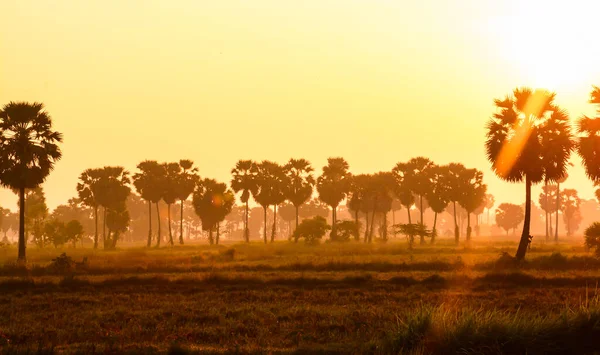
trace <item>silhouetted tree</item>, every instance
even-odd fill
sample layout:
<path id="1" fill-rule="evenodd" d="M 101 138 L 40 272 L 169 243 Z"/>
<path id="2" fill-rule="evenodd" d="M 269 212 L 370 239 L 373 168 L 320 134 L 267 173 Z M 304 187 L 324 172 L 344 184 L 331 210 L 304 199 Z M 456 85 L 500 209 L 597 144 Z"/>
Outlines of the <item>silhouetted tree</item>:
<path id="1" fill-rule="evenodd" d="M 177 187 L 176 189 L 177 193 L 177 197 L 180 202 L 180 228 L 179 243 L 184 245 L 183 232 L 183 223 L 184 207 L 184 203 L 189 197 L 193 192 L 199 180 L 199 178 L 197 174 L 198 170 L 197 168 L 193 166 L 193 161 L 184 159 L 179 161 L 179 165 L 181 168 L 181 172 L 178 177 Z"/>
<path id="2" fill-rule="evenodd" d="M 466 239 L 468 243 L 471 239 L 471 232 L 470 215 L 480 206 L 484 203 L 487 187 L 483 182 L 483 173 L 475 169 L 465 169 L 460 176 L 462 189 L 460 198 L 458 201 L 461 206 L 467 211 L 467 230 Z"/>
<path id="3" fill-rule="evenodd" d="M 319 242 L 323 238 L 327 232 L 331 228 L 323 217 L 319 216 L 312 217 L 314 218 L 304 220 L 301 222 L 294 232 L 293 236 L 296 241 L 300 238 L 304 238 L 306 244 L 315 244 Z"/>
<path id="4" fill-rule="evenodd" d="M 432 161 L 427 158 L 421 157 L 417 157 L 409 160 L 404 169 L 405 174 L 404 179 L 404 183 L 408 185 L 408 189 L 418 196 L 420 216 L 420 223 L 424 224 L 423 216 L 425 208 L 423 201 L 426 194 L 431 190 L 430 171 L 435 165 Z M 424 239 L 422 238 L 420 243 L 424 244 Z"/>
<path id="5" fill-rule="evenodd" d="M 457 219 L 457 209 L 456 204 L 460 202 L 463 197 L 463 192 L 465 189 L 465 181 L 462 177 L 466 174 L 467 169 L 461 163 L 452 163 L 442 168 L 445 175 L 445 179 L 447 186 L 447 195 L 448 201 L 452 203 L 453 211 L 455 244 L 459 244 L 460 230 Z"/>
<path id="6" fill-rule="evenodd" d="M 523 231 L 516 255 L 516 260 L 522 260 L 525 256 L 529 243 L 531 211 L 531 190 L 532 184 L 547 180 L 554 181 L 564 176 L 566 172 L 568 159 L 574 147 L 567 114 L 554 103 L 555 94 L 541 90 L 533 91 L 527 88 L 513 90 L 513 95 L 502 100 L 498 99 L 494 101 L 497 111 L 487 125 L 486 153 L 494 171 L 499 177 L 510 182 L 519 182 L 525 180 L 526 190 L 526 204 Z"/>
<path id="7" fill-rule="evenodd" d="M 508 236 L 508 231 L 511 229 L 515 230 L 524 219 L 524 212 L 522 207 L 514 204 L 506 203 L 501 203 L 496 210 L 496 222 L 498 226 L 504 229 Z"/>
<path id="8" fill-rule="evenodd" d="M 551 215 L 557 211 L 557 207 L 556 202 L 558 187 L 557 185 L 551 185 L 545 184 L 542 188 L 538 201 L 541 209 L 545 212 L 546 228 L 546 241 L 548 241 L 551 234 L 552 234 Z"/>
<path id="9" fill-rule="evenodd" d="M 77 187 L 78 196 L 81 203 L 93 209 L 94 211 L 94 249 L 97 249 L 98 245 L 98 209 L 99 205 L 97 196 L 99 192 L 99 183 L 101 175 L 101 169 L 87 169 L 81 173 Z"/>
<path id="10" fill-rule="evenodd" d="M 195 211 L 202 221 L 202 229 L 209 232 L 209 243 L 212 245 L 215 241 L 213 238 L 213 232 L 231 211 L 235 202 L 234 193 L 227 188 L 226 184 L 218 182 L 212 179 L 202 179 L 198 184 L 193 194 L 193 198 L 192 202 Z M 219 232 L 217 231 L 216 245 L 219 243 Z"/>
<path id="11" fill-rule="evenodd" d="M 10 102 L 0 110 L 0 184 L 19 193 L 19 219 L 18 260 L 24 262 L 26 258 L 25 223 L 25 190 L 35 188 L 42 184 L 62 155 L 58 145 L 62 140 L 62 134 L 52 130 L 52 122 L 42 103 Z"/>
<path id="12" fill-rule="evenodd" d="M 147 161 L 140 162 L 137 166 L 138 172 L 133 175 L 133 183 L 137 191 L 144 200 L 148 201 L 148 224 L 149 222 L 147 247 L 151 247 L 152 237 L 152 209 L 151 207 L 153 202 L 156 205 L 158 228 L 157 246 L 159 246 L 161 237 L 160 225 L 159 201 L 162 199 L 163 191 L 162 187 L 164 183 L 165 173 L 164 166 L 155 161 Z"/>
<path id="13" fill-rule="evenodd" d="M 572 189 L 564 189 L 560 194 L 560 199 L 561 201 L 560 208 L 563 214 L 567 228 L 567 235 L 571 237 L 572 233 L 571 227 L 572 227 L 571 222 L 575 216 L 579 211 L 581 201 L 576 190 Z"/>
<path id="14" fill-rule="evenodd" d="M 295 227 L 297 228 L 299 224 L 299 207 L 311 198 L 313 191 L 313 187 L 315 184 L 315 180 L 312 174 L 313 168 L 307 160 L 303 159 L 292 159 L 285 165 L 285 170 L 289 184 L 285 191 L 286 198 L 290 201 L 295 208 Z"/>
<path id="15" fill-rule="evenodd" d="M 351 175 L 348 170 L 350 165 L 341 157 L 336 158 L 328 158 L 328 164 L 322 168 L 322 173 L 317 180 L 317 189 L 320 199 L 332 208 L 332 227 L 331 234 L 335 235 L 335 229 L 337 218 L 337 208 L 340 202 L 345 199 L 351 188 Z"/>
<path id="16" fill-rule="evenodd" d="M 235 194 L 242 190 L 241 202 L 245 204 L 244 236 L 246 242 L 249 242 L 249 237 L 250 233 L 248 225 L 249 211 L 249 199 L 251 195 L 256 195 L 258 191 L 257 178 L 258 169 L 256 163 L 250 160 L 241 160 L 236 163 L 235 168 L 231 170 L 232 175 L 231 186 Z"/>
<path id="17" fill-rule="evenodd" d="M 287 177 L 284 168 L 276 163 L 268 161 L 264 161 L 257 165 L 258 172 L 256 179 L 258 189 L 257 193 L 254 197 L 257 203 L 258 203 L 263 207 L 264 213 L 264 228 L 263 232 L 264 242 L 267 243 L 267 225 L 266 223 L 267 211 L 268 206 L 274 205 L 274 214 L 271 238 L 271 242 L 273 242 L 275 237 L 276 221 L 276 213 L 277 205 L 281 203 L 285 200 L 285 194 L 284 194 L 287 184 Z"/>
<path id="18" fill-rule="evenodd" d="M 495 199 L 493 195 L 491 194 L 486 194 L 486 200 L 487 218 L 487 222 L 488 226 L 490 223 L 490 212 L 493 207 L 494 207 L 495 203 Z"/>
<path id="19" fill-rule="evenodd" d="M 104 248 L 112 249 L 116 244 L 116 240 L 110 240 L 111 230 L 108 224 L 111 217 L 114 221 L 119 220 L 113 226 L 112 232 L 117 232 L 117 238 L 120 231 L 128 226 L 123 227 L 120 221 L 125 218 L 124 214 L 126 211 L 125 203 L 131 191 L 129 185 L 130 183 L 129 172 L 122 167 L 116 166 L 114 167 L 108 166 L 102 168 L 99 172 L 99 177 L 97 187 L 97 193 L 96 197 L 98 205 L 103 207 L 103 228 L 109 227 L 108 239 L 103 229 L 103 238 Z M 127 213 L 127 226 L 129 221 L 129 216 Z"/>
<path id="20" fill-rule="evenodd" d="M 171 220 L 171 207 L 173 203 L 175 203 L 178 198 L 179 194 L 178 190 L 181 177 L 181 166 L 177 163 L 163 163 L 165 173 L 163 183 L 162 190 L 163 190 L 162 194 L 163 200 L 167 205 L 168 230 L 169 232 L 169 244 L 174 245 L 172 233 Z"/>
<path id="21" fill-rule="evenodd" d="M 431 234 L 431 242 L 434 243 L 437 235 L 437 222 L 438 214 L 442 213 L 447 208 L 449 201 L 449 190 L 447 172 L 447 167 L 435 166 L 428 171 L 429 176 L 429 180 L 431 183 L 431 188 L 426 194 L 426 198 L 430 206 L 434 213 L 434 222 Z"/>
<path id="22" fill-rule="evenodd" d="M 44 224 L 49 212 L 46 203 L 45 195 L 41 186 L 33 189 L 27 190 L 25 197 L 25 213 L 24 211 L 26 231 L 31 231 L 26 234 L 32 233 L 34 243 L 40 247 L 43 248 L 48 241 L 46 236 L 44 234 Z M 26 243 L 28 240 L 27 235 L 26 237 Z"/>

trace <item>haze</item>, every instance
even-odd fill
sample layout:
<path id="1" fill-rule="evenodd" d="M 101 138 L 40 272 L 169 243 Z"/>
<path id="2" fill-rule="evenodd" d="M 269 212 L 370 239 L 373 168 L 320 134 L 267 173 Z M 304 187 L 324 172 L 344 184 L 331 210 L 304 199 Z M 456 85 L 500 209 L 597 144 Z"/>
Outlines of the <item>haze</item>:
<path id="1" fill-rule="evenodd" d="M 319 170 L 329 156 L 344 156 L 355 174 L 391 169 L 396 162 L 423 155 L 442 165 L 456 160 L 483 171 L 491 193 L 508 202 L 523 203 L 524 185 L 503 183 L 491 172 L 484 153 L 485 123 L 493 111 L 493 98 L 502 97 L 518 86 L 546 87 L 557 92 L 557 103 L 570 112 L 572 121 L 594 109 L 586 101 L 592 85 L 600 83 L 599 51 L 591 47 L 599 6 L 591 1 L 550 2 L 488 1 L 265 1 L 2 1 L 0 9 L 0 101 L 44 101 L 58 131 L 64 132 L 63 157 L 44 185 L 50 208 L 76 195 L 75 186 L 79 174 L 86 168 L 120 164 L 133 171 L 140 160 L 176 161 L 184 157 L 195 160 L 202 176 L 229 182 L 231 169 L 238 159 L 272 160 L 282 163 L 293 157 L 307 158 Z M 565 188 L 576 187 L 582 198 L 593 198 L 593 189 L 575 155 Z M 16 209 L 16 196 L 5 190 L 0 194 L 3 206 Z"/>

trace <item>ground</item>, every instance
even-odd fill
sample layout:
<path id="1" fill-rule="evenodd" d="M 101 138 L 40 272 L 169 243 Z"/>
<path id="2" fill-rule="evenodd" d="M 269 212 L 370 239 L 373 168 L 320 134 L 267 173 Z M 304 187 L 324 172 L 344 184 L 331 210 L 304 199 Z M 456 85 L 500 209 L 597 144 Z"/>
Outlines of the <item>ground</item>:
<path id="1" fill-rule="evenodd" d="M 217 246 L 194 244 L 156 249 L 126 244 L 116 251 L 94 251 L 87 248 L 45 249 L 29 248 L 27 270 L 15 264 L 16 248 L 0 249 L 0 333 L 0 349 L 6 353 L 34 352 L 77 353 L 165 353 L 222 353 L 229 352 L 254 353 L 552 353 L 600 351 L 596 340 L 600 334 L 600 309 L 598 305 L 600 270 L 600 261 L 583 248 L 581 240 L 537 244 L 529 251 L 526 262 L 518 265 L 500 255 L 516 250 L 517 242 L 486 239 L 457 247 L 451 240 L 441 240 L 435 245 L 416 245 L 411 251 L 403 239 L 383 243 L 323 243 L 313 246 L 282 241 L 266 245 L 259 243 L 234 243 Z M 52 260 L 64 252 L 76 263 L 59 267 Z"/>

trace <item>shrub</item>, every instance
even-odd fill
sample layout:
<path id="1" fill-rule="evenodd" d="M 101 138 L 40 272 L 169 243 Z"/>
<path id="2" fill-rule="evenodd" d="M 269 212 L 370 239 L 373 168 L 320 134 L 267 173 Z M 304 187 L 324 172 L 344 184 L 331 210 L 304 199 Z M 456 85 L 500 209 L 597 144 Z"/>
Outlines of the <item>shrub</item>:
<path id="1" fill-rule="evenodd" d="M 323 217 L 319 216 L 315 216 L 314 218 L 308 219 L 303 220 L 298 226 L 293 235 L 295 242 L 297 242 L 299 238 L 304 238 L 306 244 L 317 244 L 331 227 Z"/>
<path id="2" fill-rule="evenodd" d="M 353 221 L 338 221 L 336 224 L 336 234 L 331 236 L 331 241 L 338 242 L 347 242 L 353 237 L 358 240 L 360 224 Z"/>
<path id="3" fill-rule="evenodd" d="M 585 237 L 585 244 L 587 248 L 595 250 L 595 254 L 600 257 L 600 222 L 595 222 L 587 228 L 584 233 Z"/>
<path id="4" fill-rule="evenodd" d="M 62 273 L 67 272 L 72 270 L 75 264 L 71 257 L 67 256 L 66 253 L 62 253 L 61 255 L 53 259 L 52 258 L 52 262 L 49 267 L 60 273 Z"/>

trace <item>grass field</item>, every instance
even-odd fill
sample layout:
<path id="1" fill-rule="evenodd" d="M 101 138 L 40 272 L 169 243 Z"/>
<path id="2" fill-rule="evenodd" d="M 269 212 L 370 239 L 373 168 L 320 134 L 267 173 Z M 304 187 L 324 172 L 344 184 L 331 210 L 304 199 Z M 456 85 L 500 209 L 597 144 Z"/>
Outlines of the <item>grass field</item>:
<path id="1" fill-rule="evenodd" d="M 472 354 L 524 353 L 533 354 L 592 353 L 600 351 L 600 288 L 600 262 L 578 242 L 533 245 L 524 264 L 516 265 L 500 257 L 502 252 L 516 250 L 516 243 L 511 241 L 479 241 L 466 248 L 441 239 L 437 245 L 416 246 L 411 251 L 403 241 L 366 245 L 362 243 L 308 245 L 282 242 L 266 245 L 259 243 L 210 246 L 203 244 L 148 249 L 138 246 L 124 246 L 118 251 L 94 251 L 90 249 L 28 249 L 28 267 L 15 265 L 16 249 L 0 249 L 0 336 L 2 353 L 195 353 L 405 353 Z M 79 263 L 87 256 L 88 263 L 60 269 L 51 261 L 63 252 Z"/>

